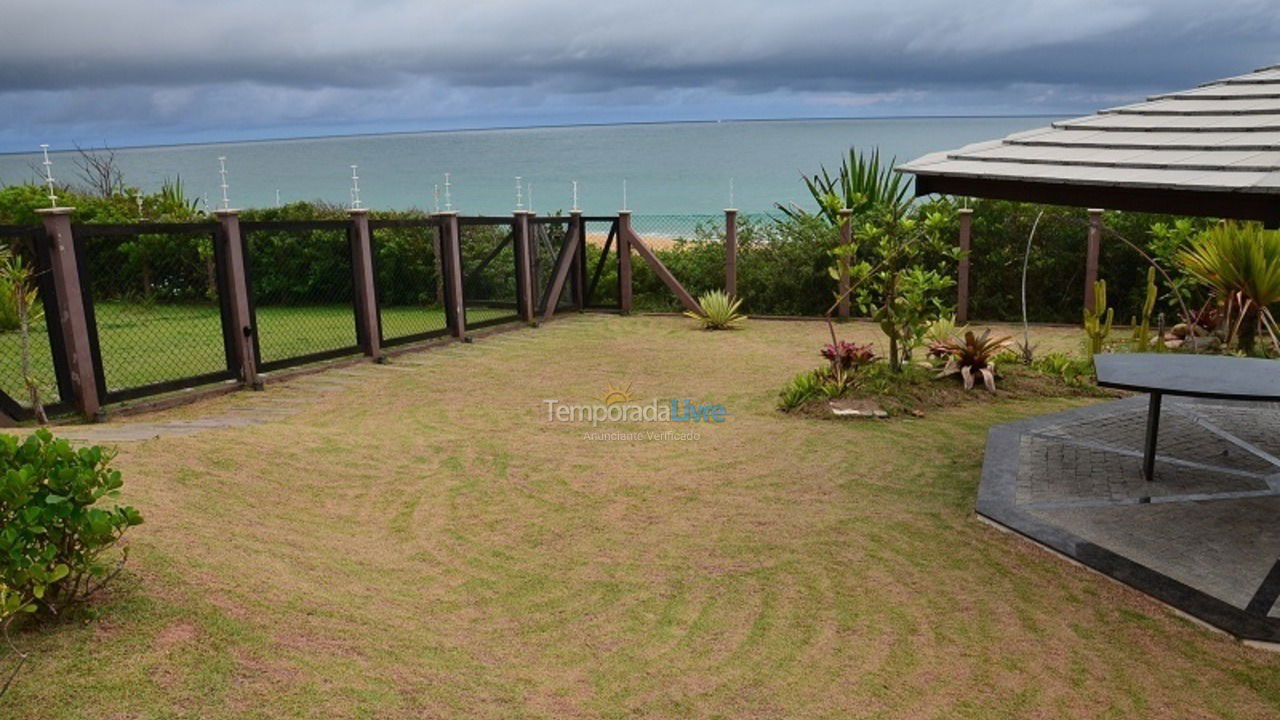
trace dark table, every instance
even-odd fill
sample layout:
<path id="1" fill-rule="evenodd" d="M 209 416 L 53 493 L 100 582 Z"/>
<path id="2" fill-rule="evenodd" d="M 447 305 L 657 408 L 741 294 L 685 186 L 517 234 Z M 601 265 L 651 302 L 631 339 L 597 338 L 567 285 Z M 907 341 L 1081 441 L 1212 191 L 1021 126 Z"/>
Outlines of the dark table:
<path id="1" fill-rule="evenodd" d="M 1146 393 L 1150 395 L 1144 447 L 1143 474 L 1147 481 L 1152 481 L 1162 396 L 1169 395 L 1232 400 L 1259 401 L 1280 401 L 1280 361 L 1215 355 L 1198 355 L 1162 353 L 1097 354 L 1094 359 L 1098 386 Z"/>

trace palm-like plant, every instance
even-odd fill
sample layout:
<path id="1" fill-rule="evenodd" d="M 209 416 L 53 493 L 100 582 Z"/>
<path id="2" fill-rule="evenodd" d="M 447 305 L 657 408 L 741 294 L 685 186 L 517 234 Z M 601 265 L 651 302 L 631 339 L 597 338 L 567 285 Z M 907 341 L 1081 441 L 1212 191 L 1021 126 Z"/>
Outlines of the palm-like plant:
<path id="1" fill-rule="evenodd" d="M 730 295 L 721 290 L 712 290 L 700 296 L 698 302 L 703 312 L 686 311 L 685 315 L 701 322 L 704 330 L 719 330 L 730 329 L 740 321 L 747 319 L 746 315 L 738 313 L 741 304 L 741 300 Z"/>
<path id="2" fill-rule="evenodd" d="M 846 208 L 852 210 L 854 218 L 860 218 L 875 208 L 905 208 L 909 203 L 909 186 L 904 176 L 892 170 L 896 159 L 882 165 L 878 148 L 867 154 L 855 148 L 851 148 L 834 176 L 823 166 L 816 175 L 803 177 L 807 189 L 818 205 L 818 212 L 832 225 L 840 224 L 839 211 Z M 778 204 L 778 209 L 791 218 L 809 214 L 802 209 Z"/>
<path id="3" fill-rule="evenodd" d="M 945 365 L 937 377 L 941 378 L 959 374 L 966 390 L 972 389 L 979 375 L 988 391 L 994 392 L 996 376 L 995 357 L 1009 346 L 1012 340 L 1011 335 L 992 339 L 990 328 L 978 336 L 972 331 L 965 331 L 963 338 L 954 336 L 951 340 L 941 343 L 935 343 L 930 349 L 947 358 Z"/>
<path id="4" fill-rule="evenodd" d="M 1280 341 L 1276 336 L 1276 323 L 1269 310 L 1270 306 L 1280 301 L 1280 232 L 1263 230 L 1257 223 L 1224 222 L 1193 239 L 1189 247 L 1177 254 L 1176 259 L 1186 272 L 1208 288 L 1212 292 L 1224 314 L 1228 342 L 1237 337 L 1239 345 L 1244 351 L 1252 351 L 1255 340 L 1260 330 L 1266 330 L 1276 348 L 1280 350 Z"/>

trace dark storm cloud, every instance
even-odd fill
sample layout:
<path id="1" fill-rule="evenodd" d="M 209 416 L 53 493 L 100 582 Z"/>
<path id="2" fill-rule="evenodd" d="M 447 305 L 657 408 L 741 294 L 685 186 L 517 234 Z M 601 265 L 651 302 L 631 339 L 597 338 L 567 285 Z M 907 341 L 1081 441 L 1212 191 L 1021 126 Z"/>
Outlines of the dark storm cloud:
<path id="1" fill-rule="evenodd" d="M 668 117 L 726 110 L 769 115 L 810 114 L 824 108 L 871 106 L 883 112 L 939 112 L 958 107 L 999 112 L 1087 105 L 1095 99 L 1180 87 L 1280 61 L 1274 39 L 1280 31 L 1280 14 L 1272 0 L 1222 0 L 1211 7 L 1188 0 L 999 0 L 874 2 L 861 0 L 614 1 L 521 0 L 313 2 L 138 0 L 119 3 L 73 0 L 51 4 L 20 1 L 4 6 L 0 36 L 0 138 L 12 141 L 36 123 L 95 128 L 83 115 L 85 103 L 112 109 L 100 122 L 180 129 L 217 122 L 253 126 L 377 121 L 371 111 L 402 121 L 496 117 L 513 104 L 558 111 L 666 105 Z"/>

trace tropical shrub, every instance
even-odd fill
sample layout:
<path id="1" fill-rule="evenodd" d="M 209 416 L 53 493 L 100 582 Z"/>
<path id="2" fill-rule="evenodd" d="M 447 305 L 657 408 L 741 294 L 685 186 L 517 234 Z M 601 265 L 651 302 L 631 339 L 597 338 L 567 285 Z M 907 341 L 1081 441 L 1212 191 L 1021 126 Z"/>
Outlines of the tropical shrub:
<path id="1" fill-rule="evenodd" d="M 18 330 L 20 326 L 18 307 L 13 291 L 8 282 L 0 282 L 0 332 L 5 332 Z M 7 247 L 0 246 L 0 268 L 12 266 L 14 256 Z"/>
<path id="2" fill-rule="evenodd" d="M 737 312 L 741 304 L 741 300 L 727 294 L 721 290 L 714 290 L 703 294 L 698 300 L 702 312 L 686 311 L 684 315 L 699 321 L 705 330 L 725 330 L 731 328 L 748 317 Z"/>
<path id="3" fill-rule="evenodd" d="M 99 502 L 117 498 L 123 483 L 120 472 L 109 467 L 114 454 L 96 446 L 74 450 L 66 440 L 57 439 L 45 428 L 22 440 L 10 435 L 0 435 L 0 584 L 8 596 L 17 595 L 23 610 L 42 620 L 58 616 L 84 602 L 115 577 L 128 553 L 110 553 L 126 530 L 143 522 L 141 514 L 131 506 L 101 506 Z"/>
<path id="4" fill-rule="evenodd" d="M 943 240 L 938 231 L 946 222 L 943 213 L 934 213 L 924 217 L 906 216 L 898 208 L 882 208 L 857 232 L 855 242 L 839 247 L 834 253 L 838 259 L 856 257 L 862 245 L 870 248 L 869 256 L 850 268 L 852 297 L 859 310 L 876 321 L 888 339 L 889 351 L 887 357 L 891 370 L 898 371 L 910 361 L 913 350 L 922 344 L 928 330 L 939 318 L 949 316 L 953 308 L 944 298 L 943 291 L 954 285 L 948 266 L 956 258 L 956 251 Z M 943 259 L 929 263 L 929 254 Z"/>
<path id="5" fill-rule="evenodd" d="M 6 302 L 16 317 L 16 331 L 19 335 L 19 366 L 30 404 L 38 422 L 45 424 L 47 419 L 40 397 L 40 384 L 31 371 L 31 350 L 30 333 L 32 324 L 40 321 L 44 315 L 38 300 L 34 271 L 19 255 L 7 252 L 0 256 L 0 302 Z"/>
<path id="6" fill-rule="evenodd" d="M 1048 353 L 1034 360 L 1031 365 L 1033 369 L 1045 374 L 1059 378 L 1066 384 L 1073 387 L 1082 387 L 1090 384 L 1094 374 L 1094 367 L 1092 362 L 1087 359 L 1074 357 L 1061 353 Z"/>
<path id="7" fill-rule="evenodd" d="M 896 158 L 882 165 L 878 148 L 867 154 L 852 146 L 833 177 L 823 165 L 818 174 L 803 177 L 806 188 L 817 205 L 819 214 L 834 226 L 841 223 L 840 210 L 845 209 L 852 211 L 851 222 L 858 223 L 867 213 L 884 208 L 905 208 L 910 202 L 909 192 L 910 184 L 904 175 L 893 170 Z M 777 208 L 786 215 L 794 218 L 806 215 L 807 210 L 777 203 Z"/>
<path id="8" fill-rule="evenodd" d="M 1276 337 L 1276 324 L 1269 310 L 1270 306 L 1280 301 L 1280 232 L 1263 230 L 1257 223 L 1225 222 L 1195 237 L 1188 247 L 1178 253 L 1177 259 L 1183 269 L 1211 292 L 1217 305 L 1223 311 L 1228 344 L 1235 340 L 1244 352 L 1253 353 L 1257 336 L 1264 331 L 1269 334 L 1276 349 L 1280 351 L 1280 341 Z"/>
<path id="9" fill-rule="evenodd" d="M 778 408 L 783 411 L 789 411 L 794 410 L 824 395 L 824 387 L 826 379 L 822 370 L 815 370 L 801 373 L 792 378 L 782 390 L 779 397 Z"/>
<path id="10" fill-rule="evenodd" d="M 978 336 L 972 331 L 966 331 L 963 337 L 956 337 L 944 344 L 940 345 L 946 359 L 945 365 L 936 377 L 942 378 L 959 374 L 962 379 L 964 388 L 968 390 L 973 388 L 977 377 L 981 377 L 987 390 L 994 393 L 996 377 L 995 358 L 1010 347 L 1012 338 L 1008 336 L 992 338 L 990 328 Z"/>

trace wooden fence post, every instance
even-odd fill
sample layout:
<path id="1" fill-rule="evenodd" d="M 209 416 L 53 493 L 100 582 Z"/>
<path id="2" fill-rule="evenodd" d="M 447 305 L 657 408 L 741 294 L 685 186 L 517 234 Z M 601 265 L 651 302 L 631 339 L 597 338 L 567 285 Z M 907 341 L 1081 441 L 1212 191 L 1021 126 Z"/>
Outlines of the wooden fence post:
<path id="1" fill-rule="evenodd" d="M 221 227 L 222 253 L 215 253 L 215 257 L 221 257 L 223 264 L 220 270 L 230 312 L 230 327 L 227 331 L 232 357 L 237 366 L 231 370 L 245 386 L 261 390 L 263 386 L 257 372 L 253 340 L 253 322 L 251 314 L 245 260 L 245 249 L 238 218 L 238 210 L 227 209 L 214 211 Z"/>
<path id="2" fill-rule="evenodd" d="M 1103 209 L 1088 209 L 1088 216 L 1087 255 L 1086 261 L 1084 304 L 1085 309 L 1093 309 L 1095 302 L 1094 286 L 1098 278 L 1098 271 Z"/>
<path id="3" fill-rule="evenodd" d="M 956 323 L 962 325 L 967 323 L 969 315 L 970 291 L 970 268 L 971 230 L 973 210 L 969 208 L 964 208 L 959 211 L 959 236 L 958 241 L 960 253 L 958 264 Z"/>
<path id="4" fill-rule="evenodd" d="M 737 296 L 737 256 L 738 252 L 737 233 L 737 209 L 725 209 L 725 293 L 731 296 Z"/>
<path id="5" fill-rule="evenodd" d="M 632 232 L 631 225 L 631 212 L 624 210 L 618 213 L 617 248 L 619 263 L 619 288 L 620 310 L 623 314 L 631 314 L 633 305 L 633 275 L 630 237 Z"/>
<path id="6" fill-rule="evenodd" d="M 515 211 L 513 225 L 515 258 L 517 266 L 517 297 L 518 313 L 524 322 L 535 323 L 535 311 L 531 250 L 530 225 L 531 211 L 519 210 Z"/>
<path id="7" fill-rule="evenodd" d="M 850 262 L 847 256 L 842 255 L 838 260 L 838 317 L 847 320 L 850 316 L 850 299 L 848 295 L 850 287 Z M 853 212 L 850 208 L 843 208 L 838 211 L 839 219 L 840 243 L 843 248 L 849 247 L 852 241 L 852 227 L 851 220 Z"/>
<path id="8" fill-rule="evenodd" d="M 378 362 L 382 362 L 380 322 L 377 302 L 376 279 L 374 275 L 372 243 L 367 208 L 353 208 L 348 211 L 350 222 L 353 280 L 355 292 L 355 309 L 362 349 L 365 355 Z"/>
<path id="9" fill-rule="evenodd" d="M 436 214 L 440 222 L 440 238 L 442 271 L 445 278 L 446 316 L 454 337 L 461 339 L 466 338 L 466 324 L 461 261 L 458 213 L 453 210 Z"/>
<path id="10" fill-rule="evenodd" d="M 56 320 L 61 326 L 65 364 L 69 371 L 73 396 L 69 401 L 86 420 L 94 421 L 100 419 L 101 404 L 92 355 L 90 335 L 82 290 L 74 237 L 72 231 L 70 217 L 73 208 L 56 207 L 37 210 L 42 218 L 49 244 L 50 271 L 59 315 Z"/>
<path id="11" fill-rule="evenodd" d="M 575 210 L 570 213 L 570 224 L 575 228 L 578 247 L 574 257 L 572 268 L 573 288 L 573 297 L 576 308 L 579 312 L 584 311 L 586 306 L 586 274 L 587 260 L 586 256 L 587 242 L 585 231 L 585 226 L 582 219 L 582 211 Z"/>

